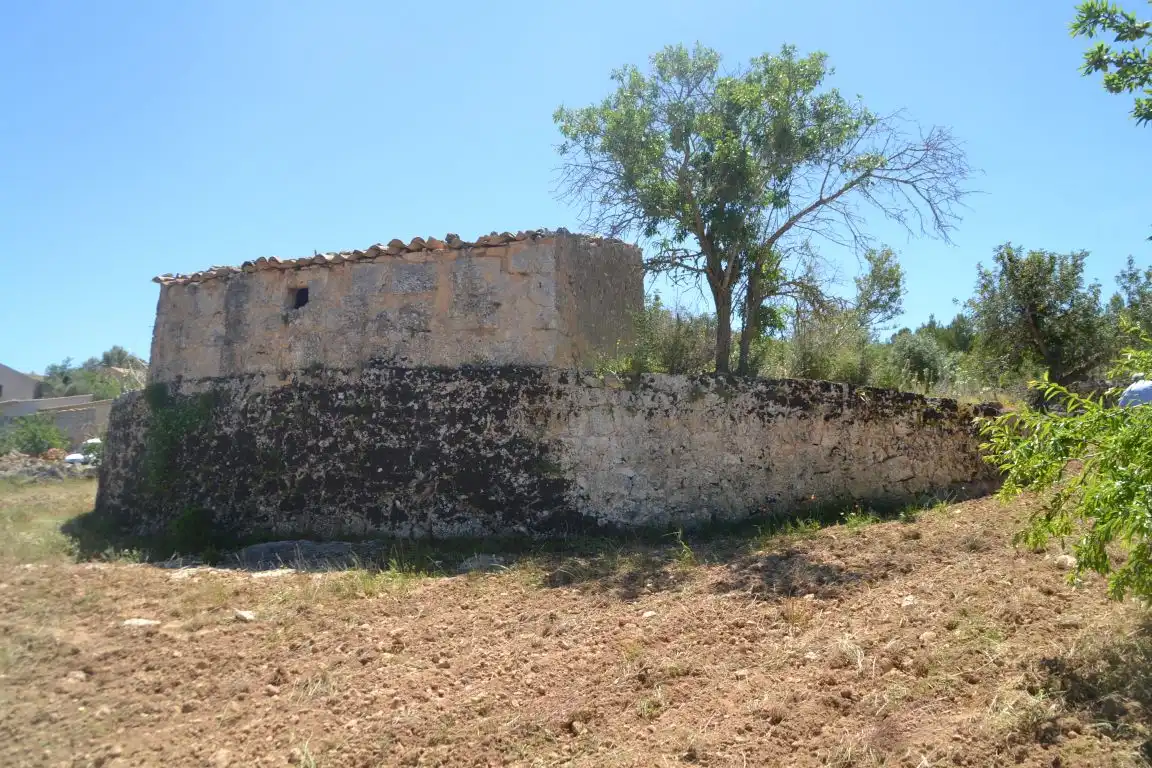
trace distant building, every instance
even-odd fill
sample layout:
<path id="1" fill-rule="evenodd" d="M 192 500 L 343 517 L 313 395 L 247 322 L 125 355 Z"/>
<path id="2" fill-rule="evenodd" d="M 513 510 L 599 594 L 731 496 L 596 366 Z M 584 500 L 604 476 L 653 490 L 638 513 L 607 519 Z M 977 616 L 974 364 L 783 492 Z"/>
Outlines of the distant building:
<path id="1" fill-rule="evenodd" d="M 0 363 L 0 402 L 10 400 L 28 400 L 33 399 L 37 396 L 40 382 L 34 377 L 20 372 Z"/>

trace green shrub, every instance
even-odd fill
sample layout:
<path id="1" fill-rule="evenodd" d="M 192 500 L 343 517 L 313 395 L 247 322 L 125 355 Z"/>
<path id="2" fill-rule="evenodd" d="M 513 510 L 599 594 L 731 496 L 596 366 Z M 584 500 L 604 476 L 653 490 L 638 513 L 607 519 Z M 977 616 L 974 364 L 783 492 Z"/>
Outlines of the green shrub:
<path id="1" fill-rule="evenodd" d="M 70 444 L 69 438 L 55 423 L 50 416 L 43 414 L 31 414 L 13 419 L 10 423 L 0 429 L 0 452 L 16 451 L 32 455 L 37 455 L 54 448 L 67 449 Z"/>
<path id="2" fill-rule="evenodd" d="M 714 371 L 716 324 L 711 314 L 694 314 L 666 307 L 657 295 L 646 302 L 645 308 L 633 318 L 634 339 L 632 343 L 622 348 L 616 356 L 602 361 L 598 367 L 602 370 L 613 373 L 646 373 L 693 374 Z"/>
<path id="3" fill-rule="evenodd" d="M 81 448 L 81 453 L 87 457 L 90 463 L 97 465 L 101 463 L 104 455 L 104 445 L 102 441 L 99 443 L 84 443 Z"/>
<path id="4" fill-rule="evenodd" d="M 944 378 L 948 370 L 949 364 L 948 356 L 937 340 L 929 334 L 915 333 L 903 333 L 897 335 L 892 342 L 890 352 L 892 366 L 898 371 L 902 386 L 915 388 L 926 394 L 929 390 Z"/>
<path id="5" fill-rule="evenodd" d="M 872 357 L 869 353 L 869 333 L 855 312 L 832 312 L 819 317 L 806 319 L 788 342 L 782 374 L 789 377 L 844 382 L 856 385 L 864 384 L 869 380 Z"/>
<path id="6" fill-rule="evenodd" d="M 1045 547 L 1051 538 L 1073 538 L 1077 573 L 1088 569 L 1107 577 L 1109 595 L 1118 600 L 1129 592 L 1144 598 L 1152 597 L 1152 446 L 1152 406 L 1120 408 L 1107 405 L 1105 398 L 1081 397 L 1047 380 L 1031 383 L 1047 400 L 1059 402 L 1063 409 L 1049 413 L 1027 408 L 986 421 L 982 427 L 988 460 L 1005 473 L 1001 496 L 1008 499 L 1028 490 L 1042 493 L 1045 504 L 1016 539 L 1034 548 Z M 1144 336 L 1139 348 L 1126 350 L 1110 376 L 1152 371 L 1152 341 Z"/>

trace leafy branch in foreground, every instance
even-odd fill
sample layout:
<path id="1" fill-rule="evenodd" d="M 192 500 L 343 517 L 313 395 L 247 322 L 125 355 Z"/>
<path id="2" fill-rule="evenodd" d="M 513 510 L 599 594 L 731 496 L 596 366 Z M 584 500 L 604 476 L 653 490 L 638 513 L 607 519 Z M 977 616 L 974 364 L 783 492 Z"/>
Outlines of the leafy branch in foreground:
<path id="1" fill-rule="evenodd" d="M 1152 49 L 1146 41 L 1152 40 L 1152 21 L 1142 21 L 1134 14 L 1104 0 L 1088 0 L 1077 7 L 1077 15 L 1072 25 L 1072 35 L 1092 38 L 1101 33 L 1113 35 L 1114 45 L 1098 42 L 1085 55 L 1081 73 L 1088 75 L 1098 72 L 1104 72 L 1103 82 L 1106 89 L 1112 94 L 1127 93 L 1141 94 L 1136 97 L 1132 115 L 1141 125 L 1152 121 Z"/>
<path id="2" fill-rule="evenodd" d="M 1027 490 L 1043 494 L 1044 504 L 1015 541 L 1037 548 L 1045 546 L 1052 538 L 1078 538 L 1074 546 L 1077 563 L 1075 573 L 1092 570 L 1108 578 L 1108 596 L 1121 600 L 1126 593 L 1152 598 L 1152 439 L 1152 407 L 1117 408 L 1109 404 L 1110 396 L 1082 397 L 1048 380 L 1030 383 L 1050 401 L 1063 405 L 1062 412 L 1040 412 L 1029 409 L 1000 416 L 985 422 L 981 427 L 987 459 L 1005 474 L 1000 497 L 1008 500 Z M 1110 376 L 1152 371 L 1152 339 L 1141 334 L 1139 347 L 1124 350 Z"/>

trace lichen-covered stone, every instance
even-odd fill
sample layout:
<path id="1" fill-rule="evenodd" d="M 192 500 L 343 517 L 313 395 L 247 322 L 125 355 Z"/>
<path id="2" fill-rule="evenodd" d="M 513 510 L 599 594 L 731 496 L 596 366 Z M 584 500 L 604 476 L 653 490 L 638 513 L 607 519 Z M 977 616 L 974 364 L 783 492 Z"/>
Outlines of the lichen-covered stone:
<path id="1" fill-rule="evenodd" d="M 646 375 L 606 384 L 586 371 L 533 367 L 410 368 L 377 364 L 351 369 L 323 369 L 175 382 L 121 397 L 112 411 L 97 510 L 139 534 L 163 532 L 192 509 L 231 535 L 336 537 L 362 535 L 431 536 L 558 533 L 739 520 L 758 513 L 785 513 L 816 503 L 895 501 L 947 489 L 962 493 L 984 492 L 996 478 L 980 458 L 972 421 L 980 409 L 903 393 L 824 382 Z"/>

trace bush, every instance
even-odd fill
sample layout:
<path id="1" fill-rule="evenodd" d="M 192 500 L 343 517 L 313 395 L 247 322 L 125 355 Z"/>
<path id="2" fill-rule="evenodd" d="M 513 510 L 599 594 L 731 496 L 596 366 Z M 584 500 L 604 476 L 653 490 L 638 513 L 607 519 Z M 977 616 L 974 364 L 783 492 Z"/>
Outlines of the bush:
<path id="1" fill-rule="evenodd" d="M 695 314 L 666 308 L 657 294 L 646 303 L 645 307 L 633 320 L 635 339 L 614 358 L 602 360 L 599 368 L 614 373 L 644 373 L 693 374 L 714 371 L 716 326 L 714 317 L 709 314 Z"/>
<path id="2" fill-rule="evenodd" d="M 949 362 L 947 354 L 934 337 L 928 334 L 914 333 L 900 333 L 893 339 L 890 351 L 890 362 L 897 372 L 902 387 L 914 387 L 926 394 L 934 386 L 944 378 L 949 368 Z"/>
<path id="3" fill-rule="evenodd" d="M 1052 538 L 1075 538 L 1076 572 L 1092 570 L 1108 578 L 1108 596 L 1119 599 L 1129 592 L 1144 598 L 1152 597 L 1152 525 L 1148 524 L 1152 497 L 1152 407 L 1111 408 L 1104 397 L 1082 397 L 1046 380 L 1030 385 L 1061 406 L 1061 411 L 1045 412 L 1027 408 L 989 420 L 982 427 L 988 459 L 1006 475 L 999 495 L 1008 499 L 1028 490 L 1043 493 L 1044 505 L 1016 540 L 1038 549 Z M 1110 376 L 1152 371 L 1152 341 L 1144 336 L 1139 348 L 1126 350 Z"/>
<path id="4" fill-rule="evenodd" d="M 102 441 L 99 443 L 84 443 L 81 448 L 81 452 L 88 460 L 92 464 L 99 465 L 102 461 L 104 454 L 104 445 Z"/>
<path id="5" fill-rule="evenodd" d="M 55 423 L 51 417 L 43 414 L 32 414 L 16 418 L 0 430 L 0 452 L 18 451 L 29 455 L 39 455 L 53 448 L 66 449 L 70 444 L 68 437 Z"/>
<path id="6" fill-rule="evenodd" d="M 869 354 L 869 333 L 854 312 L 834 312 L 818 318 L 808 318 L 790 340 L 783 373 L 788 377 L 844 382 L 856 385 L 865 384 L 869 379 L 873 356 Z"/>

